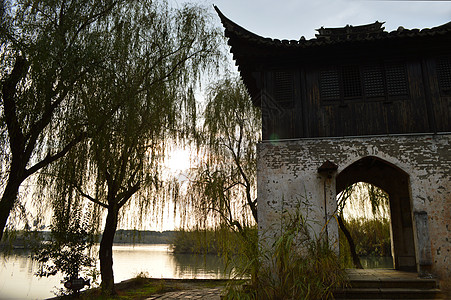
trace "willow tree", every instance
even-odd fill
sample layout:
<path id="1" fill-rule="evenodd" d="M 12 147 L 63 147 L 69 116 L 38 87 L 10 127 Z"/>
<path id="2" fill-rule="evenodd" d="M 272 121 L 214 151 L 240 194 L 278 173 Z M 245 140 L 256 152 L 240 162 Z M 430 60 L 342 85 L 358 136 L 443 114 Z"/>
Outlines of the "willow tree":
<path id="1" fill-rule="evenodd" d="M 354 240 L 351 234 L 345 225 L 343 213 L 346 205 L 358 205 L 363 209 L 369 202 L 373 216 L 376 217 L 384 215 L 388 210 L 389 202 L 389 198 L 388 194 L 378 187 L 368 183 L 363 182 L 359 182 L 348 186 L 337 196 L 337 209 L 336 218 L 340 229 L 343 233 L 348 243 L 352 260 L 355 267 L 359 269 L 364 269 L 357 254 Z"/>
<path id="2" fill-rule="evenodd" d="M 242 81 L 235 76 L 218 81 L 209 87 L 203 118 L 201 137 L 201 148 L 204 153 L 201 162 L 195 172 L 189 189 L 191 205 L 196 211 L 200 221 L 205 221 L 215 219 L 240 233 L 245 235 L 245 228 L 258 223 L 256 191 L 256 146 L 260 137 L 261 121 L 259 108 L 254 106 Z"/>
<path id="3" fill-rule="evenodd" d="M 167 140 L 175 141 L 187 137 L 194 129 L 196 104 L 192 92 L 200 75 L 216 68 L 219 63 L 221 43 L 220 32 L 212 24 L 209 13 L 202 7 L 188 4 L 174 8 L 164 1 L 129 1 L 120 7 L 120 12 L 112 17 L 107 62 L 94 79 L 83 82 L 83 88 L 79 89 L 77 96 L 84 99 L 83 112 L 86 116 L 86 126 L 89 133 L 53 171 L 57 178 L 62 178 L 66 185 L 80 196 L 96 204 L 100 214 L 107 212 L 99 252 L 102 286 L 104 293 L 114 293 L 114 283 L 112 246 L 121 210 L 131 199 L 153 205 L 158 191 L 162 187 L 159 169 Z M 69 176 L 67 169 L 74 169 L 76 176 Z"/>
<path id="4" fill-rule="evenodd" d="M 88 80 L 104 60 L 104 29 L 100 24 L 105 23 L 120 1 L 75 0 L 71 1 L 30 0 L 26 1 L 1 1 L 0 14 L 1 19 L 0 28 L 1 53 L 0 64 L 1 68 L 0 139 L 0 162 L 1 166 L 0 235 L 1 239 L 10 214 L 18 200 L 19 187 L 29 177 L 65 155 L 68 151 L 85 138 L 87 132 L 83 117 L 80 116 L 81 98 L 74 96 L 81 81 Z"/>

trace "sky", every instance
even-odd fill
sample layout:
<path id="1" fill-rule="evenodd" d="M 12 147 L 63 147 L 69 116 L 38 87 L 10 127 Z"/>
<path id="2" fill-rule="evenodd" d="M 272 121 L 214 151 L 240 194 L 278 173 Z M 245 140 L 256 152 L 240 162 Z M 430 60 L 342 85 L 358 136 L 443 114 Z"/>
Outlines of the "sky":
<path id="1" fill-rule="evenodd" d="M 451 21 L 451 1 L 412 1 L 408 0 L 400 1 L 385 0 L 381 1 L 366 0 L 237 0 L 198 0 L 208 5 L 216 5 L 226 17 L 250 31 L 261 36 L 280 39 L 299 40 L 302 35 L 307 39 L 314 38 L 315 30 L 321 27 L 343 27 L 347 25 L 360 25 L 372 23 L 376 21 L 383 22 L 387 31 L 396 30 L 400 25 L 407 29 L 418 28 L 428 28 L 444 24 Z"/>

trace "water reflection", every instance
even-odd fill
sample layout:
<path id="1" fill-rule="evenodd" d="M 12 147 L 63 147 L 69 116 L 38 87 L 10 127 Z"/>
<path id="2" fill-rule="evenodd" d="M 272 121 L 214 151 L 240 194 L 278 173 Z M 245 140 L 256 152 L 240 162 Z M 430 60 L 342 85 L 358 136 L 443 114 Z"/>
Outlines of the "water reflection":
<path id="1" fill-rule="evenodd" d="M 366 257 L 360 257 L 360 260 L 362 265 L 364 269 L 389 268 L 393 268 L 393 260 L 391 256 L 387 257 L 376 257 L 368 256 Z"/>
<path id="2" fill-rule="evenodd" d="M 200 256 L 189 254 L 173 254 L 170 250 L 168 245 L 115 245 L 113 249 L 115 281 L 118 282 L 133 277 L 142 272 L 153 278 L 189 278 L 216 279 L 225 278 L 224 267 L 219 257 L 214 255 Z"/>
<path id="3" fill-rule="evenodd" d="M 54 296 L 52 291 L 56 291 L 56 286 L 61 286 L 60 282 L 62 278 L 61 274 L 48 278 L 40 278 L 33 275 L 38 269 L 38 264 L 31 260 L 28 253 L 21 251 L 21 252 L 6 256 L 0 256 L 0 299 L 42 299 Z"/>
<path id="4" fill-rule="evenodd" d="M 198 256 L 187 254 L 172 254 L 175 262 L 175 278 L 198 278 L 215 279 L 219 279 L 226 278 L 225 270 L 225 266 L 220 258 L 215 255 L 196 255 Z"/>
<path id="5" fill-rule="evenodd" d="M 168 245 L 113 245 L 113 253 L 115 282 L 119 282 L 133 277 L 142 272 L 153 278 L 226 278 L 222 261 L 216 255 L 199 256 L 187 254 L 173 254 L 170 250 Z M 0 257 L 0 299 L 43 299 L 55 296 L 53 292 L 62 287 L 61 281 L 62 277 L 61 275 L 45 278 L 39 278 L 33 275 L 38 269 L 37 263 L 32 261 L 27 252 L 17 252 L 11 255 Z"/>
<path id="6" fill-rule="evenodd" d="M 224 265 L 218 256 L 210 255 L 172 254 L 168 245 L 114 245 L 113 250 L 115 283 L 134 277 L 141 272 L 153 278 L 198 278 L 215 279 L 228 278 L 224 272 Z M 37 263 L 32 261 L 28 253 L 22 251 L 6 256 L 0 256 L 0 299 L 43 299 L 55 296 L 53 292 L 62 287 L 62 275 L 46 278 L 39 278 L 33 275 L 38 269 Z M 380 258 L 362 257 L 361 261 L 364 268 L 392 268 L 392 257 Z"/>

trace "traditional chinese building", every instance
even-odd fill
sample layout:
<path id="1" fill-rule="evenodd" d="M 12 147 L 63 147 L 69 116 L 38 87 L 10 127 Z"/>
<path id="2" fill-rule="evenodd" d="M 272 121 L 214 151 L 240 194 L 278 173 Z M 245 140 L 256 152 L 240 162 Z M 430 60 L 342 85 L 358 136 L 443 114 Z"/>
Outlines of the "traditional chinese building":
<path id="1" fill-rule="evenodd" d="M 292 209 L 300 202 L 304 203 L 306 216 L 312 220 L 313 230 L 318 234 L 324 227 L 331 242 L 338 241 L 338 227 L 335 221 L 327 222 L 337 209 L 336 195 L 351 184 L 362 181 L 378 186 L 389 194 L 390 206 L 392 249 L 394 268 L 444 276 L 451 276 L 451 27 L 451 23 L 428 29 L 405 29 L 401 27 L 391 32 L 384 31 L 383 23 L 337 28 L 320 28 L 314 39 L 280 40 L 261 37 L 241 27 L 227 18 L 216 8 L 222 22 L 234 58 L 254 104 L 262 108 L 262 140 L 258 146 L 258 187 L 259 233 L 261 239 L 272 239 L 279 234 L 282 212 Z"/>

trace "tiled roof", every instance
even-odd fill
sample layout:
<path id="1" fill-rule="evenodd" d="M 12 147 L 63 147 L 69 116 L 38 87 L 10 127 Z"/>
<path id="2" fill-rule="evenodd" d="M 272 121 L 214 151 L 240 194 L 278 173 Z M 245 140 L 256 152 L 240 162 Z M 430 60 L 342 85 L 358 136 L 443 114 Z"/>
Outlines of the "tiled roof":
<path id="1" fill-rule="evenodd" d="M 260 46 L 283 48 L 306 48 L 350 42 L 359 41 L 369 41 L 418 37 L 433 36 L 447 34 L 451 34 L 451 21 L 445 24 L 437 27 L 421 29 L 407 29 L 400 27 L 396 30 L 389 32 L 385 31 L 380 22 L 376 22 L 372 24 L 356 26 L 347 25 L 346 27 L 338 28 L 322 28 L 316 30 L 320 33 L 315 35 L 316 37 L 308 40 L 302 37 L 298 40 L 282 40 L 267 38 L 257 35 L 245 29 L 224 16 L 220 10 L 215 6 L 217 12 L 225 29 L 225 35 L 229 38 L 235 38 Z"/>

